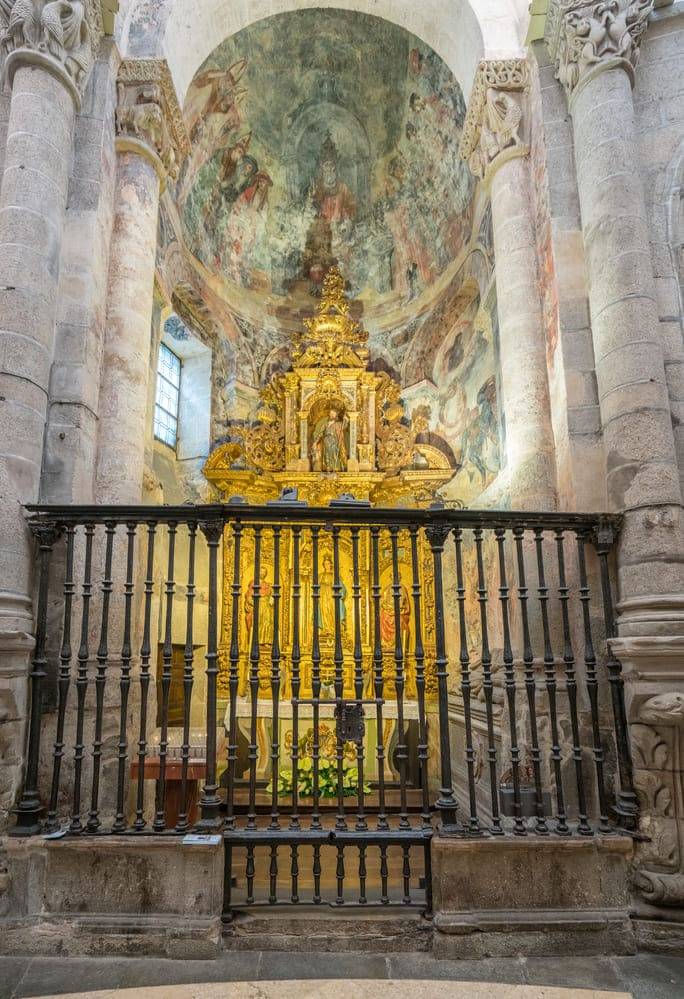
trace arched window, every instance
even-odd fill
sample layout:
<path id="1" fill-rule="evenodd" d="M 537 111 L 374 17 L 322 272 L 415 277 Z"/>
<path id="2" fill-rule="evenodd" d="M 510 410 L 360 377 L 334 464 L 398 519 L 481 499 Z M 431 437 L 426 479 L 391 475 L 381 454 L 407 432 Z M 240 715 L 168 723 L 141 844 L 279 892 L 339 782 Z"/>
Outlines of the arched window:
<path id="1" fill-rule="evenodd" d="M 160 344 L 157 374 L 154 420 L 154 437 L 172 448 L 176 448 L 178 437 L 178 421 L 180 401 L 181 371 L 181 360 L 165 343 Z"/>

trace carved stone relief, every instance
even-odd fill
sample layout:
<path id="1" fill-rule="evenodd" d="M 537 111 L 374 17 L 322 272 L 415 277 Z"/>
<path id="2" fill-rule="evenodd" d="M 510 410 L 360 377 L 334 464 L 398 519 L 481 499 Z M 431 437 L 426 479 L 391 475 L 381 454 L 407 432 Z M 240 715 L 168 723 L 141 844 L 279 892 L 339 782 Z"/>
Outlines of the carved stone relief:
<path id="1" fill-rule="evenodd" d="M 62 67 L 78 93 L 83 93 L 103 31 L 100 0 L 0 0 L 0 61 L 4 62 L 11 54 L 23 51 L 27 54 L 32 53 L 34 62 L 38 58 L 45 58 Z"/>
<path id="2" fill-rule="evenodd" d="M 654 6 L 654 0 L 609 0 L 602 2 L 579 0 L 552 0 L 547 21 L 546 41 L 556 66 L 556 75 L 570 97 L 584 78 L 597 68 L 620 62 L 632 77 L 638 60 L 641 40 L 646 29 L 649 16 Z"/>
<path id="3" fill-rule="evenodd" d="M 529 151 L 526 135 L 527 124 L 526 116 L 529 87 L 529 69 L 526 61 L 521 58 L 495 61 L 482 61 L 478 67 L 459 149 L 460 155 L 469 165 L 472 173 L 481 180 L 488 179 L 495 168 L 508 158 L 527 155 Z"/>
<path id="4" fill-rule="evenodd" d="M 159 60 L 124 60 L 120 67 L 117 83 L 117 103 L 116 120 L 117 135 L 124 140 L 133 139 L 149 149 L 161 163 L 166 176 L 173 180 L 177 178 L 182 160 L 189 153 L 189 141 L 173 84 L 166 62 Z"/>
<path id="5" fill-rule="evenodd" d="M 645 901 L 652 905 L 677 906 L 684 904 L 684 852 L 682 845 L 684 818 L 681 783 L 684 724 L 684 693 L 676 690 L 649 697 L 640 705 L 636 723 L 631 726 L 636 788 L 642 813 L 641 830 L 649 840 L 638 845 L 634 886 Z"/>

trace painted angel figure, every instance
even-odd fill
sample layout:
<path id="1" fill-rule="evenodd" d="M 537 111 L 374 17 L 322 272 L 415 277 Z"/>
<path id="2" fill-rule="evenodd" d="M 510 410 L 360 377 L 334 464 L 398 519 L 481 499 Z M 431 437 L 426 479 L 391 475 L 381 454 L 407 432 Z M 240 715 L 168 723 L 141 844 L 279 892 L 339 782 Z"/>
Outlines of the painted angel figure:
<path id="1" fill-rule="evenodd" d="M 333 472 L 346 470 L 348 457 L 345 439 L 345 432 L 349 421 L 346 414 L 340 415 L 338 410 L 331 408 L 327 417 L 322 417 L 317 423 L 314 430 L 311 452 L 315 471 Z"/>

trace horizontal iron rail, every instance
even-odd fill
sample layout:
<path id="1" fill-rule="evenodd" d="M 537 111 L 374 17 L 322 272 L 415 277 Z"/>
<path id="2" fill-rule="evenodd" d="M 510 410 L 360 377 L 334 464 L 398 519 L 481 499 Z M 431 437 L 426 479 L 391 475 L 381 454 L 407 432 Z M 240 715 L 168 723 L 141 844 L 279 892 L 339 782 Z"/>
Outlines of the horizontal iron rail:
<path id="1" fill-rule="evenodd" d="M 551 527 L 585 528 L 607 526 L 619 533 L 623 519 L 620 513 L 532 512 L 525 511 L 483 510 L 434 507 L 424 509 L 382 508 L 354 503 L 316 507 L 309 507 L 284 501 L 260 506 L 240 503 L 210 504 L 206 505 L 188 504 L 174 506 L 130 505 L 107 506 L 97 505 L 29 505 L 25 508 L 35 517 L 65 525 L 71 524 L 119 522 L 158 523 L 193 523 L 221 520 L 228 522 L 263 523 L 286 520 L 302 524 L 335 522 L 365 525 L 418 525 L 427 527 L 435 525 L 474 527 L 480 526 L 495 527 L 499 525 L 533 527 L 542 524 Z"/>
<path id="2" fill-rule="evenodd" d="M 337 830 L 308 828 L 288 829 L 224 829 L 221 835 L 227 844 L 256 846 L 276 844 L 305 846 L 314 844 L 351 846 L 356 845 L 368 846 L 393 845 L 417 845 L 424 844 L 433 838 L 433 830 L 415 827 L 411 829 L 395 829 Z"/>

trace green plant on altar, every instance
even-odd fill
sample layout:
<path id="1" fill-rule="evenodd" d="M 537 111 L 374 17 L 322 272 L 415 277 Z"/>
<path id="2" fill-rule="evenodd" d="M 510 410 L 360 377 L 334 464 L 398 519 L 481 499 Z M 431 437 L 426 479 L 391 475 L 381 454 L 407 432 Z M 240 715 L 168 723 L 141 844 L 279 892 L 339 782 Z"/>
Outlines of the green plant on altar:
<path id="1" fill-rule="evenodd" d="M 319 759 L 318 772 L 318 798 L 338 798 L 338 761 L 323 757 Z M 300 797 L 314 797 L 314 763 L 312 757 L 304 756 L 297 761 L 297 791 Z M 359 775 L 358 768 L 351 760 L 344 758 L 343 765 L 342 791 L 345 797 L 357 795 L 359 790 Z M 292 768 L 286 768 L 279 771 L 277 786 L 278 797 L 292 795 L 294 788 L 294 772 Z M 363 789 L 364 794 L 371 793 L 370 785 L 364 782 Z M 274 789 L 272 780 L 267 787 L 269 794 Z"/>

